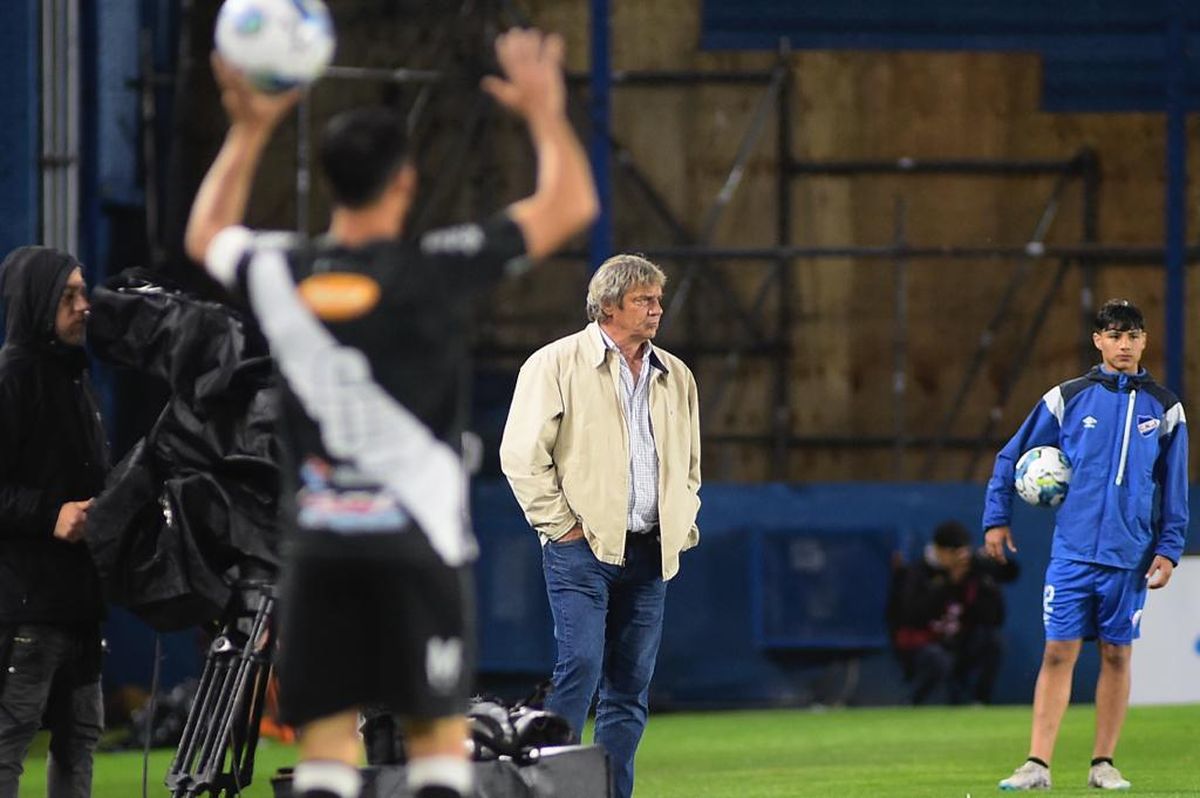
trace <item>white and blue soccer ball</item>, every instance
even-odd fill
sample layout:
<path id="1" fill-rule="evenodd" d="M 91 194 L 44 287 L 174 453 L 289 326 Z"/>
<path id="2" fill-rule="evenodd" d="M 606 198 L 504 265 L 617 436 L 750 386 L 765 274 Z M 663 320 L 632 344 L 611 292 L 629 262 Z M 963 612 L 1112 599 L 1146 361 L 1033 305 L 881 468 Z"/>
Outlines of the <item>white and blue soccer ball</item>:
<path id="1" fill-rule="evenodd" d="M 225 0 L 218 13 L 215 36 L 216 49 L 224 60 L 241 71 L 262 91 L 279 92 L 314 82 L 331 62 L 336 44 L 334 28 L 329 10 L 321 0 Z"/>
<path id="2" fill-rule="evenodd" d="M 1070 461 L 1060 449 L 1052 446 L 1037 446 L 1025 452 L 1019 459 L 1015 467 L 1014 478 L 1016 492 L 1026 502 L 1035 506 L 1054 507 L 1062 503 L 1066 496 L 1072 475 L 1072 467 Z"/>

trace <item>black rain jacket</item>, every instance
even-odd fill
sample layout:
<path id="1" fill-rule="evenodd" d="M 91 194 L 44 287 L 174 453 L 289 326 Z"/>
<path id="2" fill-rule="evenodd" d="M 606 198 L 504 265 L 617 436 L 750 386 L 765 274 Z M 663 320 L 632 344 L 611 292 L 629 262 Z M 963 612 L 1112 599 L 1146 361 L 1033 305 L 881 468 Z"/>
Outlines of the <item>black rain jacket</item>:
<path id="1" fill-rule="evenodd" d="M 95 398 L 89 383 L 83 348 L 65 345 L 53 332 L 56 310 L 70 273 L 81 264 L 66 253 L 42 247 L 23 247 L 11 252 L 0 266 L 0 292 L 6 312 L 6 339 L 0 351 L 0 624 L 93 622 L 104 618 L 104 606 L 95 569 L 87 545 L 56 540 L 52 535 L 62 503 L 93 498 L 101 491 L 109 463 L 108 447 Z"/>
<path id="2" fill-rule="evenodd" d="M 888 618 L 896 648 L 901 653 L 914 651 L 932 642 L 939 642 L 949 648 L 957 647 L 970 629 L 983 626 L 998 627 L 1003 625 L 1005 618 L 1004 597 L 1000 585 L 1014 581 L 1019 574 L 1019 567 L 1014 559 L 1002 564 L 974 551 L 966 576 L 957 584 L 950 581 L 947 572 L 925 558 L 904 567 L 895 575 L 888 607 Z"/>
<path id="3" fill-rule="evenodd" d="M 99 360 L 158 377 L 169 384 L 172 396 L 147 435 L 130 450 L 113 469 L 90 514 L 88 540 L 109 602 L 127 608 L 160 632 L 213 622 L 224 611 L 241 579 L 272 579 L 278 566 L 278 525 L 279 471 L 276 427 L 278 396 L 265 346 L 228 306 L 196 299 L 164 283 L 160 275 L 129 269 L 95 290 L 88 328 L 89 345 Z"/>

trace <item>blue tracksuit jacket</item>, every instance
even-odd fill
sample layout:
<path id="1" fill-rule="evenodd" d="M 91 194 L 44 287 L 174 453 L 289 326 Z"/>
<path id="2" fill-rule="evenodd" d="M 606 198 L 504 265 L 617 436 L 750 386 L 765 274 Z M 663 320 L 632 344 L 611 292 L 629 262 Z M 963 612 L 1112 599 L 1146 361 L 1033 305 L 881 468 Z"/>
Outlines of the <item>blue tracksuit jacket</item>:
<path id="1" fill-rule="evenodd" d="M 1186 418 L 1180 401 L 1169 391 L 1155 382 L 1145 370 L 1134 376 L 1109 372 L 1098 366 L 1085 375 L 1056 386 L 1046 394 L 999 454 L 986 492 L 983 527 L 1009 526 L 1014 489 L 1014 467 L 1021 454 L 1037 445 L 1051 445 L 1060 448 L 1072 462 L 1073 476 L 1066 498 L 1058 509 L 1051 556 L 1127 569 L 1145 568 L 1156 553 L 1177 564 L 1182 553 L 1188 524 L 1188 452 Z"/>

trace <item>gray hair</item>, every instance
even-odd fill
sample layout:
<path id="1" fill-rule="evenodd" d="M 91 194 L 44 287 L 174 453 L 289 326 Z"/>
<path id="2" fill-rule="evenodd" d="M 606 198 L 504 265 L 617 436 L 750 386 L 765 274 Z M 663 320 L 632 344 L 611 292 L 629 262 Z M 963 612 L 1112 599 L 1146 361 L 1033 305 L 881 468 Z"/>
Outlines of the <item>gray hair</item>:
<path id="1" fill-rule="evenodd" d="M 586 304 L 588 318 L 592 321 L 603 321 L 608 318 L 603 309 L 604 304 L 619 304 L 626 293 L 632 288 L 645 285 L 656 286 L 665 286 L 667 279 L 666 275 L 657 265 L 638 255 L 622 253 L 610 257 L 596 270 L 589 283 Z"/>

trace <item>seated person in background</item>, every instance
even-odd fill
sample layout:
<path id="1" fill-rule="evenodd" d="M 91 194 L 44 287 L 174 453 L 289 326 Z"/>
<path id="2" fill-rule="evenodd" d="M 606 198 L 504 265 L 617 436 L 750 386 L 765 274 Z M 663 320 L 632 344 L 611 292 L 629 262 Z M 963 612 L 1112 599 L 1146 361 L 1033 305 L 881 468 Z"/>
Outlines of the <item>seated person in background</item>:
<path id="1" fill-rule="evenodd" d="M 989 702 L 1003 649 L 1001 629 L 1004 619 L 1004 600 L 999 584 L 1014 581 L 1019 570 L 1012 560 L 1002 565 L 971 550 L 968 528 L 956 521 L 945 521 L 937 527 L 921 561 L 902 566 L 896 574 L 887 611 L 895 648 L 912 688 L 911 701 L 915 704 L 928 703 L 944 684 L 950 703 Z"/>

